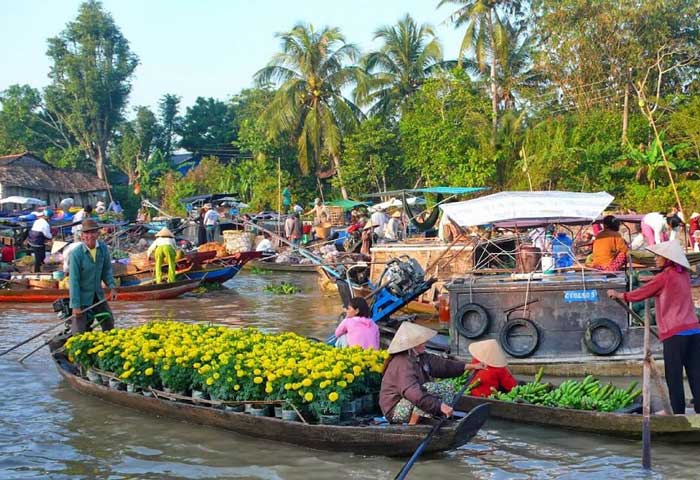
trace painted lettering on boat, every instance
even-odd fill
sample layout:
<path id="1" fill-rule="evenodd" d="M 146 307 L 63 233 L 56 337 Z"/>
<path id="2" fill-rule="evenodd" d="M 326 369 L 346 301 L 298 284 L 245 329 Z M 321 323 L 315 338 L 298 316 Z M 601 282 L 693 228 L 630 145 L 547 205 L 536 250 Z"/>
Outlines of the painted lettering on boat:
<path id="1" fill-rule="evenodd" d="M 598 290 L 570 290 L 564 292 L 564 300 L 566 303 L 581 302 L 598 302 Z"/>

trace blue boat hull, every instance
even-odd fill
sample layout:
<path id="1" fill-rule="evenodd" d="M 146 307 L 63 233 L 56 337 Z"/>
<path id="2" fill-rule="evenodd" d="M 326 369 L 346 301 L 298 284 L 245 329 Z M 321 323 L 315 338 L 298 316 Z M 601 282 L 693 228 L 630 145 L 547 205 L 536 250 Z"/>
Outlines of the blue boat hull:
<path id="1" fill-rule="evenodd" d="M 191 271 L 183 274 L 184 277 L 193 280 L 202 280 L 203 283 L 222 283 L 232 278 L 240 271 L 241 267 L 240 265 L 234 265 L 212 270 Z"/>

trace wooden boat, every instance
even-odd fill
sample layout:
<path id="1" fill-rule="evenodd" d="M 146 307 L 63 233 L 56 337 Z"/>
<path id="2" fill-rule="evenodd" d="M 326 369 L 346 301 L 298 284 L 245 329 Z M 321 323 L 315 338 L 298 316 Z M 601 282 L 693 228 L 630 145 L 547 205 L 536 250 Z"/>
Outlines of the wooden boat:
<path id="1" fill-rule="evenodd" d="M 527 423 L 614 436 L 641 439 L 643 415 L 636 413 L 609 413 L 550 407 L 521 403 L 506 402 L 493 399 L 468 396 L 463 396 L 458 403 L 457 409 L 470 409 L 478 405 L 489 404 L 492 417 L 521 423 Z M 654 441 L 659 440 L 677 443 L 700 443 L 700 413 L 689 415 L 651 415 L 651 434 Z"/>
<path id="2" fill-rule="evenodd" d="M 322 450 L 347 451 L 359 454 L 394 456 L 410 456 L 431 429 L 431 425 L 390 425 L 380 426 L 370 425 L 344 426 L 320 425 L 286 421 L 270 417 L 261 417 L 156 397 L 146 397 L 141 394 L 116 390 L 89 381 L 79 376 L 76 367 L 68 361 L 64 355 L 53 351 L 52 355 L 59 373 L 74 390 L 120 405 L 157 416 L 165 416 L 197 424 L 225 429 L 253 437 L 293 444 Z M 449 450 L 467 443 L 478 431 L 488 416 L 488 406 L 473 411 L 461 420 L 448 423 L 437 432 L 425 452 L 437 452 Z"/>
<path id="3" fill-rule="evenodd" d="M 245 268 L 249 269 L 253 269 L 288 272 L 295 273 L 316 273 L 318 267 L 314 264 L 308 263 L 303 264 L 297 263 L 276 263 L 272 261 L 255 260 L 248 263 Z"/>
<path id="4" fill-rule="evenodd" d="M 185 272 L 183 276 L 191 280 L 198 280 L 204 283 L 222 283 L 232 278 L 240 271 L 241 267 L 240 265 L 230 265 L 232 266 L 216 267 L 204 268 L 200 270 Z"/>
<path id="5" fill-rule="evenodd" d="M 131 286 L 123 287 L 117 287 L 117 301 L 140 301 L 161 300 L 175 298 L 198 287 L 201 281 L 197 280 L 187 280 L 179 282 Z M 5 289 L 0 291 L 0 302 L 29 303 L 41 303 L 52 302 L 59 299 L 69 297 L 69 293 L 68 289 Z"/>

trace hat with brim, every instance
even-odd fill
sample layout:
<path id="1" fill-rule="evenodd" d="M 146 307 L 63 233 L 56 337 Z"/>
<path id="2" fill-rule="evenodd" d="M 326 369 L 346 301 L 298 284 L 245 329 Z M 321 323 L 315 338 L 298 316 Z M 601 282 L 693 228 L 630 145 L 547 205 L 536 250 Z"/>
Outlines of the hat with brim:
<path id="1" fill-rule="evenodd" d="M 394 218 L 401 218 L 402 215 L 400 211 L 394 211 L 391 216 Z"/>
<path id="2" fill-rule="evenodd" d="M 174 236 L 172 232 L 166 227 L 163 227 L 155 236 L 156 238 L 161 237 L 174 238 Z"/>
<path id="3" fill-rule="evenodd" d="M 83 233 L 95 231 L 99 231 L 102 227 L 94 220 L 92 219 L 84 219 L 81 225 L 81 232 Z"/>
<path id="4" fill-rule="evenodd" d="M 52 245 L 51 252 L 51 254 L 54 254 L 60 251 L 69 244 L 68 242 L 60 241 L 54 241 Z"/>
<path id="5" fill-rule="evenodd" d="M 648 251 L 672 261 L 677 264 L 686 268 L 690 269 L 690 265 L 681 245 L 678 240 L 673 240 L 669 241 L 663 242 L 654 245 L 646 247 Z"/>
<path id="6" fill-rule="evenodd" d="M 404 321 L 400 326 L 393 338 L 387 350 L 389 354 L 396 354 L 413 348 L 426 342 L 435 336 L 437 332 L 433 330 L 410 322 Z"/>
<path id="7" fill-rule="evenodd" d="M 496 367 L 498 368 L 507 366 L 508 363 L 506 357 L 497 341 L 492 339 L 474 342 L 469 345 L 468 349 L 472 357 L 490 367 Z"/>

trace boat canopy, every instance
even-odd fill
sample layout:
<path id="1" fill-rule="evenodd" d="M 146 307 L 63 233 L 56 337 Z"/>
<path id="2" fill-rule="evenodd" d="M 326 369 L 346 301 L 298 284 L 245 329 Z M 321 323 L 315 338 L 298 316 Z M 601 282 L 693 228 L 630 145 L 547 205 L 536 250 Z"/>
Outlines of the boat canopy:
<path id="1" fill-rule="evenodd" d="M 537 219 L 543 222 L 554 223 L 565 219 L 569 221 L 576 219 L 592 222 L 605 210 L 615 197 L 605 192 L 590 193 L 580 192 L 545 191 L 517 191 L 515 192 L 502 192 L 466 201 L 443 204 L 439 206 L 442 210 L 455 224 L 464 227 L 492 224 L 499 222 Z"/>
<path id="2" fill-rule="evenodd" d="M 237 193 L 217 193 L 215 194 L 210 194 L 198 195 L 184 198 L 180 199 L 180 203 L 185 204 L 198 203 L 196 202 L 207 203 L 212 203 L 216 201 L 223 200 L 227 201 L 231 198 L 236 201 Z"/>
<path id="3" fill-rule="evenodd" d="M 31 197 L 15 196 L 10 196 L 0 200 L 0 204 L 4 204 L 9 203 L 24 205 L 36 205 L 40 206 L 47 205 L 45 201 L 35 198 Z"/>
<path id="4" fill-rule="evenodd" d="M 366 202 L 358 201 L 350 199 L 347 200 L 343 199 L 334 200 L 325 202 L 325 206 L 341 207 L 345 210 L 350 210 L 358 206 L 366 206 L 372 203 L 370 202 Z"/>
<path id="5" fill-rule="evenodd" d="M 374 193 L 362 195 L 364 198 L 391 197 L 401 196 L 405 194 L 425 193 L 453 195 L 460 195 L 474 193 L 490 189 L 487 187 L 459 187 L 437 186 L 435 187 L 430 187 L 414 189 L 405 189 Z"/>
<path id="6" fill-rule="evenodd" d="M 404 204 L 401 199 L 396 198 L 392 198 L 384 202 L 372 206 L 368 209 L 373 211 L 380 210 L 384 210 L 392 208 L 403 208 Z M 419 197 L 406 197 L 405 201 L 407 205 L 411 206 L 418 205 L 418 204 L 422 205 L 426 204 L 425 198 Z"/>

